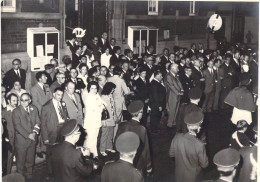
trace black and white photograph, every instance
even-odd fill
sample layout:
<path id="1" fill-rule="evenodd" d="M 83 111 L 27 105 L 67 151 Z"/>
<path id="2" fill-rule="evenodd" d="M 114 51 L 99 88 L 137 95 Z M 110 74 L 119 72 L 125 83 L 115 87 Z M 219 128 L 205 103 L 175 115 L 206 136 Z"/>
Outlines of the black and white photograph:
<path id="1" fill-rule="evenodd" d="M 259 0 L 213 1 L 149 0 L 1 0 L 1 130 L 1 166 L 2 172 L 1 181 L 6 182 L 255 182 L 260 181 L 257 175 L 260 171 L 258 163 L 258 131 L 259 5 Z"/>

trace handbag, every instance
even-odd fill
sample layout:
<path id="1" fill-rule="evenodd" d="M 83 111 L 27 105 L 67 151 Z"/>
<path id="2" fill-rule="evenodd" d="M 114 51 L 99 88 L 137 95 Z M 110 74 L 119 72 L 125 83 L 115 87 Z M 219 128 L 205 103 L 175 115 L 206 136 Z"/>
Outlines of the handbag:
<path id="1" fill-rule="evenodd" d="M 109 113 L 106 107 L 105 106 L 104 104 L 105 109 L 104 107 L 104 109 L 101 114 L 102 116 L 101 115 L 101 120 L 106 120 L 110 118 Z"/>

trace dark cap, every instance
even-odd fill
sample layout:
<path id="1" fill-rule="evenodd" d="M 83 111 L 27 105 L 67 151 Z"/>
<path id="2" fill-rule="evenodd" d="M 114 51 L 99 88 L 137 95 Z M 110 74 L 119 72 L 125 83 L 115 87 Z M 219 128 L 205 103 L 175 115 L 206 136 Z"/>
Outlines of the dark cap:
<path id="1" fill-rule="evenodd" d="M 127 109 L 129 113 L 133 114 L 138 112 L 142 110 L 144 106 L 143 102 L 140 100 L 135 100 L 137 101 L 133 101 L 132 104 L 131 102 Z"/>
<path id="2" fill-rule="evenodd" d="M 250 82 L 250 74 L 247 72 L 240 74 L 239 79 L 241 85 L 248 85 Z"/>
<path id="3" fill-rule="evenodd" d="M 120 134 L 116 140 L 116 141 L 115 145 L 117 150 L 121 153 L 127 153 L 136 151 L 139 146 L 140 142 L 138 135 L 133 132 L 125 132 L 121 134 Z"/>
<path id="4" fill-rule="evenodd" d="M 79 127 L 77 121 L 78 120 L 72 119 L 71 119 L 67 122 L 65 122 L 60 131 L 62 136 L 68 136 L 72 134 L 79 129 Z"/>
<path id="5" fill-rule="evenodd" d="M 7 175 L 2 178 L 2 182 L 25 182 L 25 178 L 23 177 L 24 176 L 18 173 L 12 173 Z"/>
<path id="6" fill-rule="evenodd" d="M 240 158 L 240 155 L 238 151 L 234 149 L 230 148 L 227 148 L 220 151 L 216 154 L 215 155 L 213 159 L 213 162 L 218 166 L 221 171 L 229 171 L 233 169 L 239 162 Z"/>
<path id="7" fill-rule="evenodd" d="M 193 89 L 189 90 L 188 95 L 190 99 L 196 100 L 201 98 L 202 93 L 201 89 L 197 88 L 191 88 Z"/>
<path id="8" fill-rule="evenodd" d="M 203 121 L 204 117 L 204 113 L 203 115 L 202 111 L 195 111 L 190 113 L 184 117 L 184 122 L 189 125 L 200 125 Z"/>

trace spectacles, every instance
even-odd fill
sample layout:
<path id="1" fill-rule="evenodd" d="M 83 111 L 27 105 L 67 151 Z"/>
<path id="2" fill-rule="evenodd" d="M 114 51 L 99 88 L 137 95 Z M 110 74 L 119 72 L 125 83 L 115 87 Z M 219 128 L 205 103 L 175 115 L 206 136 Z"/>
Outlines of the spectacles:
<path id="1" fill-rule="evenodd" d="M 27 102 L 31 100 L 29 99 L 22 100 L 21 98 L 21 102 Z"/>

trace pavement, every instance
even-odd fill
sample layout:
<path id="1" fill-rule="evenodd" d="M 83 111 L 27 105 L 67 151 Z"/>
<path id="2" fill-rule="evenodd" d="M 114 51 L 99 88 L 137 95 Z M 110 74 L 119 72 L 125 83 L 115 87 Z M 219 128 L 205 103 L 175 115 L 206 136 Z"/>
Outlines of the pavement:
<path id="1" fill-rule="evenodd" d="M 205 113 L 204 121 L 206 125 L 207 129 L 206 131 L 207 143 L 206 147 L 209 160 L 209 166 L 203 170 L 204 179 L 218 179 L 218 174 L 216 168 L 212 161 L 215 154 L 220 150 L 229 147 L 230 138 L 232 134 L 235 130 L 235 126 L 231 123 L 230 118 L 232 113 L 231 109 L 226 111 L 222 111 L 209 113 Z M 152 156 L 153 169 L 153 173 L 152 177 L 146 177 L 144 182 L 174 182 L 174 159 L 169 158 L 168 152 L 170 147 L 171 141 L 176 133 L 174 128 L 169 130 L 166 126 L 166 118 L 164 118 L 160 124 L 161 131 L 157 134 L 149 135 L 150 145 Z M 34 170 L 34 176 L 35 182 L 44 182 L 47 175 L 46 167 L 46 163 L 44 159 L 36 158 L 36 164 Z M 101 168 L 85 179 L 90 182 L 96 182 L 100 181 Z M 251 128 L 249 128 L 248 133 L 249 136 L 252 136 Z M 149 125 L 148 130 L 149 132 Z"/>

